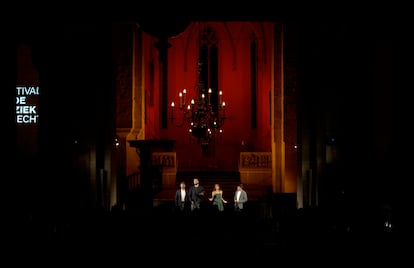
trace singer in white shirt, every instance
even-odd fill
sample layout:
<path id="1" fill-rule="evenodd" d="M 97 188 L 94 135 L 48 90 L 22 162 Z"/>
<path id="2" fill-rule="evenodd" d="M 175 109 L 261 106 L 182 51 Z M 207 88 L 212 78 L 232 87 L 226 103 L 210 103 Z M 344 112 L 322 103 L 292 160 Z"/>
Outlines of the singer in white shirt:
<path id="1" fill-rule="evenodd" d="M 177 211 L 181 211 L 182 212 L 188 210 L 190 206 L 190 201 L 188 191 L 186 187 L 186 185 L 184 181 L 182 181 L 181 180 L 179 189 L 176 190 L 175 197 L 175 206 Z"/>
<path id="2" fill-rule="evenodd" d="M 248 200 L 247 194 L 242 183 L 237 186 L 237 188 L 234 195 L 234 208 L 236 212 L 242 212 L 244 208 L 244 202 L 245 204 Z"/>

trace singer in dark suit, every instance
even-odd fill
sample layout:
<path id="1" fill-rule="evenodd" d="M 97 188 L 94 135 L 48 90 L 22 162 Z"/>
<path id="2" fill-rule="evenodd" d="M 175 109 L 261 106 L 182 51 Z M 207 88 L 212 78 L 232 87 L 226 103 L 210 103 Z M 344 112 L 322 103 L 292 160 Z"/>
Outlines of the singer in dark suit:
<path id="1" fill-rule="evenodd" d="M 184 212 L 189 210 L 190 208 L 190 197 L 184 181 L 181 181 L 180 183 L 180 187 L 176 190 L 175 197 L 175 207 L 176 211 Z"/>
<path id="2" fill-rule="evenodd" d="M 191 204 L 191 211 L 199 211 L 201 202 L 204 196 L 204 187 L 200 185 L 199 179 L 197 178 L 193 178 L 193 185 L 190 187 L 189 192 L 188 192 Z"/>

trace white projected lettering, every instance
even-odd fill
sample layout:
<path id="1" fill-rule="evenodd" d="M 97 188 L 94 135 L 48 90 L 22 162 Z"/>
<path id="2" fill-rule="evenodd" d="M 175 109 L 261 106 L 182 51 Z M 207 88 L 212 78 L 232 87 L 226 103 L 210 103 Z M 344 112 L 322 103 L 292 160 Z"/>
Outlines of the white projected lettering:
<path id="1" fill-rule="evenodd" d="M 39 86 L 16 86 L 16 122 L 19 124 L 34 124 L 38 123 L 39 116 L 37 112 L 37 97 L 39 94 Z"/>

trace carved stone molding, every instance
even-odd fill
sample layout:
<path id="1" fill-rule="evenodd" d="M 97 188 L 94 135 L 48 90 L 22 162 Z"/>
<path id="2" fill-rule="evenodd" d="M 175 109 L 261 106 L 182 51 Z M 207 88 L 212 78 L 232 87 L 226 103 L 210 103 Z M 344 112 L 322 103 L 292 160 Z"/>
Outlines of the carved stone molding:
<path id="1" fill-rule="evenodd" d="M 240 155 L 240 169 L 271 169 L 272 167 L 272 157 L 271 152 L 241 152 Z"/>

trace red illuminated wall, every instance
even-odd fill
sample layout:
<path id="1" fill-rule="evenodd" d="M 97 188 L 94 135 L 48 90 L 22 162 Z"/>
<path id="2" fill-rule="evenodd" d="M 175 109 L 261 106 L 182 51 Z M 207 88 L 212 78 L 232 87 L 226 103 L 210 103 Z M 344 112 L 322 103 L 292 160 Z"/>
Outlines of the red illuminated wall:
<path id="1" fill-rule="evenodd" d="M 256 22 L 193 22 L 181 33 L 167 40 L 171 46 L 168 50 L 168 104 L 172 101 L 178 104 L 178 93 L 186 87 L 188 97 L 195 96 L 198 79 L 197 71 L 199 28 L 202 32 L 205 27 L 210 27 L 217 38 L 218 54 L 218 79 L 219 89 L 223 90 L 223 99 L 226 103 L 226 119 L 223 133 L 212 142 L 204 153 L 197 141 L 191 138 L 186 127 L 176 127 L 169 120 L 167 128 L 162 128 L 161 119 L 160 71 L 159 52 L 155 46 L 157 39 L 147 34 L 143 34 L 144 71 L 146 98 L 146 139 L 176 139 L 176 148 L 178 163 L 178 167 L 201 166 L 206 168 L 215 167 L 230 169 L 237 168 L 240 150 L 255 151 L 271 151 L 270 105 L 269 98 L 272 77 L 271 70 L 272 59 L 273 23 Z M 256 81 L 256 126 L 252 128 L 251 119 L 253 107 L 251 103 L 251 44 L 253 39 L 256 43 L 257 62 Z"/>

